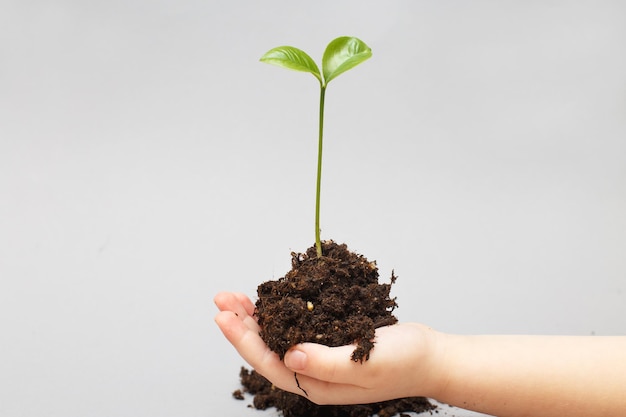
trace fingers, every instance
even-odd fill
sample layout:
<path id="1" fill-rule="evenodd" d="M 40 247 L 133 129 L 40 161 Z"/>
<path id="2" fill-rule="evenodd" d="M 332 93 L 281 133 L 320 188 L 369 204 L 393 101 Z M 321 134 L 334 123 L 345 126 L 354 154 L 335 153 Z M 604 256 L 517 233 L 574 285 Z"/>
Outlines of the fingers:
<path id="1" fill-rule="evenodd" d="M 258 326 L 254 320 L 249 316 L 242 320 L 240 316 L 235 315 L 232 311 L 221 311 L 215 316 L 215 321 L 229 342 L 233 345 L 240 355 L 252 368 L 271 381 L 275 385 L 285 390 L 298 393 L 293 371 L 287 369 L 279 358 L 277 354 L 271 351 L 264 342 L 259 335 Z"/>
<path id="2" fill-rule="evenodd" d="M 231 311 L 240 316 L 253 316 L 255 307 L 251 300 L 245 295 L 240 293 L 220 292 L 214 298 L 214 302 L 221 311 Z"/>
<path id="3" fill-rule="evenodd" d="M 269 349 L 259 335 L 259 327 L 256 321 L 250 314 L 254 312 L 254 307 L 250 300 L 244 295 L 231 293 L 221 293 L 216 295 L 214 300 L 220 311 L 215 317 L 215 322 L 227 339 L 235 348 L 243 359 L 258 372 L 280 388 L 295 393 L 303 393 L 297 387 L 293 371 L 289 370 L 279 358 L 277 354 Z"/>
<path id="4" fill-rule="evenodd" d="M 216 295 L 214 299 L 215 303 L 223 313 L 228 312 L 232 313 L 250 329 L 258 333 L 259 328 L 255 318 L 253 317 L 254 311 L 254 305 L 246 295 L 239 293 L 222 292 Z M 220 326 L 220 327 L 228 339 L 228 334 L 224 331 L 237 330 Z M 228 340 L 233 343 L 231 339 Z"/>
<path id="5" fill-rule="evenodd" d="M 255 310 L 255 306 L 252 302 L 249 297 L 242 293 L 232 293 L 235 297 L 241 304 L 244 308 L 248 314 L 248 315 L 253 316 Z"/>
<path id="6" fill-rule="evenodd" d="M 256 321 L 252 316 L 254 310 L 253 305 L 249 298 L 242 294 L 224 292 L 216 295 L 214 299 L 215 303 L 221 311 L 215 316 L 215 321 L 222 332 L 229 341 L 249 364 L 256 368 L 260 360 L 264 360 L 266 353 L 269 349 L 261 339 L 259 335 L 259 327 Z"/>

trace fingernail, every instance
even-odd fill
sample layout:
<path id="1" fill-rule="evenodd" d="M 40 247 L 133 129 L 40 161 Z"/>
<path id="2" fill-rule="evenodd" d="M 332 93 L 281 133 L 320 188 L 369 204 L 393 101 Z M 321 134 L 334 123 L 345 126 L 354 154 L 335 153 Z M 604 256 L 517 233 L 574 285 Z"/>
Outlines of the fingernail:
<path id="1" fill-rule="evenodd" d="M 303 352 L 299 350 L 294 349 L 286 353 L 284 360 L 287 367 L 293 370 L 303 370 L 306 365 L 307 355 Z"/>

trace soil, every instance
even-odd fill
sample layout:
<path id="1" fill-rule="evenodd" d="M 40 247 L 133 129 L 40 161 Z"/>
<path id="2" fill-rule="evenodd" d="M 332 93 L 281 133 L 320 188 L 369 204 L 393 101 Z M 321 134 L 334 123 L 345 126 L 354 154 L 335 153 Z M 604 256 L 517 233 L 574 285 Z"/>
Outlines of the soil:
<path id="1" fill-rule="evenodd" d="M 245 389 L 234 391 L 233 396 L 238 399 L 245 400 L 244 391 L 254 395 L 252 407 L 263 410 L 273 407 L 282 412 L 284 417 L 368 417 L 376 415 L 380 417 L 391 417 L 399 414 L 402 417 L 409 417 L 408 412 L 420 413 L 434 410 L 438 408 L 423 397 L 413 397 L 368 404 L 352 405 L 317 405 L 311 402 L 304 397 L 276 388 L 266 379 L 255 371 L 242 367 L 240 373 L 241 383 Z"/>
<path id="2" fill-rule="evenodd" d="M 261 329 L 260 335 L 267 345 L 282 358 L 291 347 L 302 342 L 314 342 L 333 347 L 352 344 L 356 346 L 349 360 L 362 363 L 368 360 L 375 343 L 375 328 L 395 324 L 398 320 L 392 313 L 398 306 L 395 298 L 390 297 L 391 286 L 397 279 L 392 271 L 389 284 L 380 284 L 377 263 L 368 261 L 364 256 L 349 251 L 346 245 L 328 241 L 322 243 L 322 256 L 318 258 L 314 245 L 304 253 L 292 253 L 292 269 L 282 278 L 262 283 L 257 287 L 258 297 L 255 314 Z M 301 396 L 278 389 L 258 373 L 242 368 L 240 374 L 243 390 L 234 391 L 235 398 L 243 399 L 243 392 L 254 395 L 253 404 L 256 409 L 276 408 L 286 417 L 368 417 L 376 414 L 381 417 L 389 417 L 407 412 L 418 412 L 431 411 L 437 407 L 422 397 L 405 398 L 369 404 L 334 406 L 319 406 L 306 399 L 306 392 Z"/>

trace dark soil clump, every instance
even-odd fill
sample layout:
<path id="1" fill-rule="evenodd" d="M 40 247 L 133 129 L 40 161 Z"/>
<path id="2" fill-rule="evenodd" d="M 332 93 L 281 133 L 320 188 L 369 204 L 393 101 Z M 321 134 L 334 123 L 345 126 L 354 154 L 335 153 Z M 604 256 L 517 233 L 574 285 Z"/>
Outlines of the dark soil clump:
<path id="1" fill-rule="evenodd" d="M 292 268 L 283 278 L 265 282 L 258 286 L 258 297 L 255 314 L 261 329 L 260 335 L 267 345 L 282 358 L 291 347 L 302 342 L 314 342 L 333 347 L 352 344 L 356 345 L 350 359 L 357 362 L 367 361 L 374 345 L 375 328 L 395 324 L 398 320 L 392 313 L 397 306 L 396 299 L 390 297 L 391 285 L 397 280 L 392 271 L 390 284 L 380 284 L 376 263 L 368 261 L 365 257 L 349 251 L 346 245 L 328 241 L 322 243 L 322 257 L 317 256 L 315 247 L 311 247 L 304 254 L 292 252 Z M 381 417 L 388 417 L 405 412 L 420 412 L 432 410 L 436 407 L 423 397 L 406 398 L 370 404 L 335 406 L 319 406 L 300 396 L 276 388 L 263 377 L 255 372 L 242 368 L 240 376 L 244 391 L 254 394 L 253 407 L 260 409 L 275 407 L 286 417 L 367 417 L 377 414 Z M 239 398 L 244 397 L 239 390 L 232 394 Z"/>
<path id="2" fill-rule="evenodd" d="M 357 347 L 352 356 L 353 361 L 367 360 L 373 345 L 375 328 L 396 323 L 397 319 L 391 313 L 398 305 L 389 296 L 391 284 L 379 284 L 376 264 L 359 255 L 350 252 L 345 245 L 339 245 L 333 242 L 324 242 L 322 250 L 324 255 L 319 259 L 313 246 L 304 254 L 292 253 L 292 268 L 285 277 L 278 280 L 265 282 L 258 287 L 258 300 L 256 304 L 256 313 L 261 330 L 260 335 L 270 348 L 282 358 L 289 348 L 301 342 L 315 342 L 330 346 L 340 346 L 357 342 Z M 391 282 L 396 280 L 392 273 Z"/>
<path id="3" fill-rule="evenodd" d="M 264 410 L 273 407 L 282 412 L 284 417 L 370 417 L 376 415 L 380 417 L 391 417 L 397 415 L 409 417 L 406 412 L 418 413 L 435 410 L 436 406 L 430 403 L 426 398 L 420 397 L 405 398 L 369 404 L 351 405 L 317 405 L 298 395 L 276 388 L 266 379 L 255 371 L 250 371 L 242 367 L 240 373 L 241 381 L 245 391 L 253 395 L 253 408 Z M 238 399 L 245 399 L 239 390 L 232 394 Z"/>

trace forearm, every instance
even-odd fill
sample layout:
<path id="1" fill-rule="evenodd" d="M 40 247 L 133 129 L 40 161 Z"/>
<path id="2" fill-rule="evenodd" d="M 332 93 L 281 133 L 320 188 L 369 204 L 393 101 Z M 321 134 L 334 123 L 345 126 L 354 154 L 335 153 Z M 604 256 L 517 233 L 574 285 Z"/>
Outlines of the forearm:
<path id="1" fill-rule="evenodd" d="M 502 417 L 529 416 L 533 417 L 550 416 L 598 416 L 605 417 L 626 415 L 626 337 L 513 336 L 463 336 L 439 334 L 438 356 L 434 363 L 439 377 L 433 397 L 442 402 Z"/>

